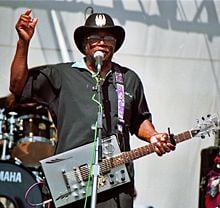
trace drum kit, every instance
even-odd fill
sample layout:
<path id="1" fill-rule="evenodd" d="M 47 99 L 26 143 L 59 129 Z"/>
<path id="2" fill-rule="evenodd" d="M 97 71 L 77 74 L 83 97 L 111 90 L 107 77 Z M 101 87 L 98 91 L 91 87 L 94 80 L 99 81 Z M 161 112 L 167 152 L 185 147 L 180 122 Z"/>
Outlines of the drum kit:
<path id="1" fill-rule="evenodd" d="M 20 114 L 14 111 L 6 112 L 5 108 L 1 108 L 0 111 L 0 181 L 0 208 L 16 208 L 39 207 L 45 207 L 44 203 L 48 198 L 44 199 L 49 193 L 43 179 L 44 178 L 39 161 L 53 155 L 55 150 L 56 138 L 56 130 L 50 116 L 36 113 L 18 115 Z"/>

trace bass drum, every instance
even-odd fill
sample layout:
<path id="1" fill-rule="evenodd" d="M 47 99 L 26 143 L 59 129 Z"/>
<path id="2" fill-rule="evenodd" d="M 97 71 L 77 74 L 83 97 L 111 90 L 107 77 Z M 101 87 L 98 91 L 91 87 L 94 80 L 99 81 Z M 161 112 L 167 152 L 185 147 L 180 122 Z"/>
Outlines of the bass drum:
<path id="1" fill-rule="evenodd" d="M 14 162 L 8 161 L 0 161 L 0 208 L 27 208 L 31 207 L 30 204 L 38 204 L 42 203 L 43 200 L 42 193 L 39 186 L 38 185 L 34 186 L 37 182 L 36 178 L 32 172 L 28 170 L 24 167 L 20 165 L 15 164 Z M 29 189 L 32 185 L 34 189 Z M 27 195 L 27 200 L 26 202 L 25 195 Z M 27 194 L 28 189 L 29 190 L 29 191 Z"/>

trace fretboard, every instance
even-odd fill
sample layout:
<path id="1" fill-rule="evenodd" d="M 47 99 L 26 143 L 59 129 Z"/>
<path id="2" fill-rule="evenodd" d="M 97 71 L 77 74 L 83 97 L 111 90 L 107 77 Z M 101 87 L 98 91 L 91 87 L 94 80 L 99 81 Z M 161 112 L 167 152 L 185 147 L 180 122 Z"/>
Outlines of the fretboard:
<path id="1" fill-rule="evenodd" d="M 105 172 L 106 170 L 106 172 L 112 169 L 113 168 L 137 159 L 147 155 L 155 152 L 155 144 L 153 143 L 135 149 L 127 152 L 123 152 L 118 155 L 108 159 L 104 159 L 101 163 L 101 170 Z M 187 140 L 193 137 L 193 135 L 197 133 L 197 130 L 193 131 L 187 131 L 174 136 L 173 138 L 177 144 L 178 143 L 179 143 Z"/>
<path id="2" fill-rule="evenodd" d="M 132 150 L 131 151 L 123 152 L 113 157 L 104 159 L 99 163 L 100 167 L 100 170 L 101 174 L 104 174 L 110 171 L 111 169 L 127 163 L 129 162 L 137 159 L 155 152 L 155 145 L 156 144 L 152 143 Z M 175 141 L 175 143 L 179 143 L 187 140 L 195 136 L 199 131 L 197 130 L 193 130 L 189 131 L 186 131 L 182 133 L 176 135 L 172 137 Z M 81 166 L 80 169 L 81 175 L 84 181 L 86 181 L 88 177 L 89 173 L 89 169 L 88 165 L 83 165 L 85 166 Z"/>

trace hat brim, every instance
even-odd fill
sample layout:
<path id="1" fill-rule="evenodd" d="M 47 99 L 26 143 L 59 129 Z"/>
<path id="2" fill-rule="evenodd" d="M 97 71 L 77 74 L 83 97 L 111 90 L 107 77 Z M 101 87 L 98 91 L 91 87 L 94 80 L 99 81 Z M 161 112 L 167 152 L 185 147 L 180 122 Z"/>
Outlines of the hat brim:
<path id="1" fill-rule="evenodd" d="M 74 32 L 74 40 L 76 45 L 80 52 L 84 54 L 85 55 L 84 47 L 83 46 L 83 42 L 88 35 L 89 33 L 99 31 L 99 30 L 108 32 L 116 38 L 116 43 L 115 50 L 114 52 L 118 51 L 119 47 L 120 48 L 124 41 L 125 37 L 125 32 L 123 28 L 119 26 L 113 26 L 102 28 L 95 27 L 79 26 Z"/>

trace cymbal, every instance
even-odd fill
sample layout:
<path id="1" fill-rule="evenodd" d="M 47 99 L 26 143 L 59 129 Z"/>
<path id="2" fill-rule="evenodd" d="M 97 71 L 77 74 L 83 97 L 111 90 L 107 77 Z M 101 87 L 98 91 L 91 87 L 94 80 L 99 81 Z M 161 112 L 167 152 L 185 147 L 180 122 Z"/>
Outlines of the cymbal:
<path id="1" fill-rule="evenodd" d="M 34 103 L 30 102 L 32 103 L 23 103 L 17 104 L 17 107 L 20 108 L 32 108 L 36 107 L 40 105 L 39 103 Z"/>

